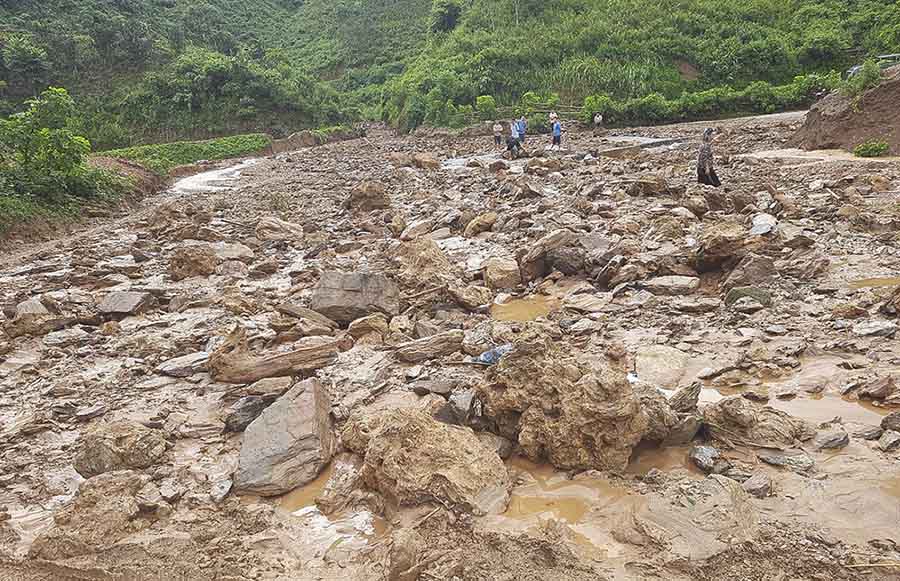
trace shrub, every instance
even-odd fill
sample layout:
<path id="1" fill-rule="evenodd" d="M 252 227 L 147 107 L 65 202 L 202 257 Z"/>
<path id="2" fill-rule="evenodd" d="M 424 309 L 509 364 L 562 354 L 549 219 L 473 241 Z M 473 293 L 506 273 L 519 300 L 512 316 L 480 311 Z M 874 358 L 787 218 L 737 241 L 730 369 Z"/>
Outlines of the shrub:
<path id="1" fill-rule="evenodd" d="M 476 103 L 476 108 L 479 114 L 479 117 L 483 120 L 491 120 L 496 119 L 497 113 L 497 107 L 495 99 L 489 95 L 477 96 Z"/>
<path id="2" fill-rule="evenodd" d="M 457 0 L 434 0 L 431 12 L 431 30 L 436 33 L 452 31 L 455 28 L 459 20 L 462 10 Z"/>
<path id="3" fill-rule="evenodd" d="M 872 157 L 879 157 L 888 153 L 890 149 L 890 145 L 885 140 L 869 140 L 856 146 L 853 152 L 855 156 L 867 158 Z"/>
<path id="4" fill-rule="evenodd" d="M 271 142 L 266 134 L 248 134 L 194 142 L 176 142 L 163 144 L 142 146 L 106 151 L 103 155 L 122 158 L 137 162 L 157 173 L 164 174 L 176 166 L 194 163 L 200 160 L 218 160 L 239 157 L 256 153 L 265 148 Z"/>
<path id="5" fill-rule="evenodd" d="M 859 71 L 845 80 L 840 89 L 842 93 L 848 96 L 857 96 L 881 83 L 881 70 L 877 62 L 872 59 L 868 59 L 864 63 Z"/>

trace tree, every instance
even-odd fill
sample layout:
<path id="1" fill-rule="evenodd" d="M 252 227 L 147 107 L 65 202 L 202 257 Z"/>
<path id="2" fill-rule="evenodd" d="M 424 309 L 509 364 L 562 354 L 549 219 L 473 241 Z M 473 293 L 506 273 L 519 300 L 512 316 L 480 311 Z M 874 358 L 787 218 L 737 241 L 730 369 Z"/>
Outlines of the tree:
<path id="1" fill-rule="evenodd" d="M 456 28 L 461 15 L 462 9 L 457 0 L 434 0 L 431 13 L 431 30 L 436 33 L 448 32 Z"/>
<path id="2" fill-rule="evenodd" d="M 50 68 L 50 62 L 46 51 L 41 47 L 35 44 L 27 35 L 16 35 L 6 39 L 3 45 L 2 52 L 3 64 L 9 72 L 12 81 L 17 81 L 20 86 L 27 87 L 29 94 L 36 95 L 37 88 L 45 82 L 47 74 Z"/>

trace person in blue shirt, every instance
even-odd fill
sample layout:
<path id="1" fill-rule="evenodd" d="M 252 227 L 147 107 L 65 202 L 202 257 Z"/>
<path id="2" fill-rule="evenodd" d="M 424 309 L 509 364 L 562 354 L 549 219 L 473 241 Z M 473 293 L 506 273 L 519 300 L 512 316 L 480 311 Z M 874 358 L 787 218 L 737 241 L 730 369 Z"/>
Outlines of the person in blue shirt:
<path id="1" fill-rule="evenodd" d="M 527 127 L 527 121 L 524 115 L 517 122 L 519 138 L 522 143 L 524 143 L 526 135 Z"/>
<path id="2" fill-rule="evenodd" d="M 561 134 L 562 128 L 561 123 L 558 118 L 554 117 L 552 121 L 552 141 L 551 150 L 554 146 L 558 151 L 561 147 Z"/>

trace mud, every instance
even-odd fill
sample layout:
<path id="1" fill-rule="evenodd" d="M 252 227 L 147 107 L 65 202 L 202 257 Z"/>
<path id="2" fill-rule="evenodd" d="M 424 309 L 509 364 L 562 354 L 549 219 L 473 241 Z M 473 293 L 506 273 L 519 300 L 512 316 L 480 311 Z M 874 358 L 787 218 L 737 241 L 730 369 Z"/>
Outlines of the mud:
<path id="1" fill-rule="evenodd" d="M 492 166 L 500 154 L 484 139 L 434 132 L 401 137 L 375 130 L 366 138 L 281 154 L 187 178 L 124 217 L 106 216 L 49 244 L 22 245 L 0 256 L 0 572 L 4 578 L 189 579 L 509 580 L 896 579 L 898 558 L 898 449 L 879 425 L 900 405 L 897 298 L 900 169 L 893 163 L 783 150 L 802 114 L 717 121 L 716 161 L 725 189 L 697 186 L 693 165 L 703 123 L 621 130 L 602 137 L 568 130 L 566 152 Z M 241 461 L 259 462 L 279 493 L 292 487 L 282 465 L 313 478 L 309 485 L 266 499 L 233 488 Z M 322 384 L 315 415 L 281 414 L 271 423 L 292 428 L 265 434 L 250 428 L 265 408 L 274 417 L 312 376 Z M 98 438 L 90 434 L 125 421 L 153 431 L 153 455 L 142 454 L 141 438 Z M 689 458 L 694 445 L 715 446 L 723 462 L 709 475 Z M 709 409 L 729 398 L 741 399 L 725 425 L 706 424 Z M 327 298 L 315 297 L 327 273 L 354 274 Z M 109 462 L 88 462 L 87 481 L 75 471 L 98 445 Z M 696 384 L 697 398 L 667 402 L 678 390 Z M 480 356 L 506 344 L 499 362 Z M 258 453 L 240 454 L 251 441 Z"/>

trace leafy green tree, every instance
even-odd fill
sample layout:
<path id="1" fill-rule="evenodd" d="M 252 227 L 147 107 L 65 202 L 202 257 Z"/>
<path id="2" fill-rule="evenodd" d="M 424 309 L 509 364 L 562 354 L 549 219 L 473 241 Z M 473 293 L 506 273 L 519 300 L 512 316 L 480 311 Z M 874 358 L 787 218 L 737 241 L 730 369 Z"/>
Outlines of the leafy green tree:
<path id="1" fill-rule="evenodd" d="M 476 108 L 481 119 L 488 120 L 496 119 L 497 115 L 497 105 L 495 99 L 490 95 L 482 95 L 477 97 L 476 102 Z"/>
<path id="2" fill-rule="evenodd" d="M 69 195 L 84 196 L 96 193 L 100 175 L 86 166 L 85 157 L 90 153 L 91 147 L 87 139 L 75 134 L 71 129 L 75 122 L 76 109 L 74 101 L 63 88 L 49 88 L 42 93 L 38 99 L 28 101 L 26 110 L 0 121 L 0 174 L 16 195 L 53 200 Z"/>
<path id="3" fill-rule="evenodd" d="M 24 88 L 29 95 L 35 95 L 38 88 L 45 82 L 50 66 L 50 62 L 46 50 L 32 41 L 28 36 L 22 35 L 9 36 L 3 43 L 2 52 L 3 63 L 10 75 L 10 81 Z"/>
<path id="4" fill-rule="evenodd" d="M 434 0 L 431 13 L 431 30 L 436 33 L 448 32 L 456 28 L 462 12 L 462 8 L 457 0 Z"/>

